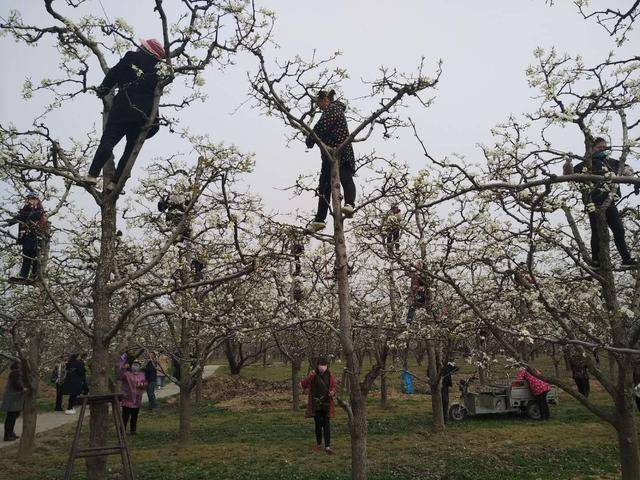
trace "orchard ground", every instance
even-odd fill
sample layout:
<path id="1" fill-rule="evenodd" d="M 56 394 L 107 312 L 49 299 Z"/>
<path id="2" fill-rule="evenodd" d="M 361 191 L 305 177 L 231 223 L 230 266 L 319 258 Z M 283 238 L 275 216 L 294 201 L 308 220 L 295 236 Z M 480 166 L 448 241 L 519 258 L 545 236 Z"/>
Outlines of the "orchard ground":
<path id="1" fill-rule="evenodd" d="M 161 408 L 153 413 L 141 412 L 138 435 L 129 439 L 138 480 L 193 480 L 216 479 L 295 480 L 349 479 L 350 458 L 346 414 L 339 409 L 332 425 L 333 443 L 337 454 L 331 457 L 313 451 L 313 421 L 304 417 L 304 400 L 299 411 L 291 411 L 289 384 L 290 367 L 277 363 L 266 367 L 254 366 L 245 368 L 239 377 L 232 378 L 223 367 L 207 382 L 201 403 L 194 409 L 192 442 L 182 449 L 177 446 L 178 417 L 175 397 L 161 401 Z M 533 421 L 517 415 L 477 417 L 450 424 L 445 435 L 432 435 L 430 399 L 425 393 L 409 396 L 400 393 L 399 372 L 388 376 L 394 380 L 388 408 L 382 410 L 376 390 L 369 398 L 369 446 L 370 476 L 371 480 L 436 479 L 524 479 L 619 479 L 617 444 L 614 430 L 594 416 L 566 394 L 562 394 L 560 405 L 552 407 L 552 419 L 548 422 Z M 16 480 L 44 480 L 61 479 L 72 437 L 73 425 L 67 425 L 39 435 L 37 451 L 32 461 L 22 464 L 15 460 L 15 447 L 3 449 L 0 458 L 0 478 Z M 609 408 L 606 397 L 592 381 L 592 395 L 602 407 Z M 52 400 L 52 390 L 44 387 L 40 405 L 47 408 Z M 75 479 L 84 479 L 84 461 L 77 461 Z M 120 470 L 119 457 L 113 455 L 109 461 L 113 473 Z M 471 368 L 465 366 L 455 380 L 468 376 Z M 424 372 L 425 368 L 413 365 L 410 369 L 417 374 Z M 451 395 L 452 401 L 459 395 L 455 386 Z"/>

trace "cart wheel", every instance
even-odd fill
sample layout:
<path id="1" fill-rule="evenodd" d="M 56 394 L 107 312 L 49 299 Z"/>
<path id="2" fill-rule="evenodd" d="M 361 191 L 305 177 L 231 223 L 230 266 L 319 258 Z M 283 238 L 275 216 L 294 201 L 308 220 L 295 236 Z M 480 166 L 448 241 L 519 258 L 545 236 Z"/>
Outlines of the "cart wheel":
<path id="1" fill-rule="evenodd" d="M 466 408 L 463 406 L 459 404 L 453 404 L 449 409 L 449 417 L 455 421 L 462 421 L 466 418 L 468 413 Z"/>
<path id="2" fill-rule="evenodd" d="M 541 413 L 538 404 L 534 402 L 531 402 L 527 405 L 526 409 L 526 413 L 528 417 L 534 420 L 540 420 L 541 418 Z"/>

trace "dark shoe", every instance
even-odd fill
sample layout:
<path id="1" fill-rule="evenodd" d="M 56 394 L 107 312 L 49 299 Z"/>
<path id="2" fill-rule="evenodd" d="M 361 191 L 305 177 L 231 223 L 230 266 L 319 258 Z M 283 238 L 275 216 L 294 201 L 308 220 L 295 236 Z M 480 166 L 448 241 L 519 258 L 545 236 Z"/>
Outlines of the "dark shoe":
<path id="1" fill-rule="evenodd" d="M 16 439 L 18 438 L 10 437 L 6 437 L 5 435 L 4 440 L 6 442 L 10 442 L 18 440 Z"/>
<path id="2" fill-rule="evenodd" d="M 627 259 L 622 261 L 622 266 L 627 267 L 633 267 L 638 266 L 638 260 L 634 258 L 629 258 Z"/>

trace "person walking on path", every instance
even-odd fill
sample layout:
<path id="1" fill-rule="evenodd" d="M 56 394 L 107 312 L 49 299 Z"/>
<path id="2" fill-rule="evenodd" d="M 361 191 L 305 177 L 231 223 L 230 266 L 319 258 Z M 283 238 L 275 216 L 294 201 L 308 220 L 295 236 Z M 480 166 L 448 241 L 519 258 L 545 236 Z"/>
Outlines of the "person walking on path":
<path id="1" fill-rule="evenodd" d="M 154 410 L 157 406 L 155 391 L 157 387 L 157 381 L 158 375 L 156 353 L 152 351 L 148 351 L 148 359 L 145 365 L 144 371 L 147 384 L 146 390 L 148 399 L 148 406 L 149 410 Z"/>
<path id="2" fill-rule="evenodd" d="M 133 360 L 130 364 L 128 360 L 121 367 L 118 375 L 118 379 L 122 385 L 122 398 L 121 402 L 123 419 L 125 430 L 130 419 L 130 434 L 135 436 L 137 429 L 137 422 L 143 394 L 147 386 L 147 382 L 139 360 Z"/>
<path id="3" fill-rule="evenodd" d="M 69 395 L 68 403 L 68 407 L 64 414 L 72 415 L 76 413 L 74 407 L 76 403 L 76 398 L 81 394 L 86 383 L 86 371 L 83 363 L 78 358 L 78 354 L 72 354 L 69 359 L 66 365 L 66 374 L 63 385 L 63 394 Z"/>
<path id="4" fill-rule="evenodd" d="M 320 357 L 317 362 L 316 368 L 310 372 L 308 376 L 301 381 L 302 388 L 308 390 L 308 399 L 306 411 L 306 417 L 313 417 L 315 425 L 316 446 L 315 451 L 321 451 L 323 447 L 323 437 L 324 439 L 324 449 L 326 453 L 330 455 L 334 453 L 331 447 L 330 420 L 335 415 L 334 400 L 336 393 L 336 386 L 334 376 L 328 367 L 329 363 L 325 357 Z"/>
<path id="5" fill-rule="evenodd" d="M 108 71 L 97 92 L 100 97 L 105 97 L 115 86 L 119 89 L 112 106 L 98 147 L 95 154 L 87 176 L 83 180 L 90 184 L 96 184 L 100 173 L 112 154 L 114 148 L 126 135 L 126 145 L 119 161 L 113 178 L 107 189 L 113 190 L 123 173 L 139 135 L 153 113 L 154 96 L 158 80 L 156 69 L 158 63 L 166 57 L 163 45 L 157 39 L 140 40 L 141 45 L 138 50 L 127 52 L 121 60 Z M 151 138 L 160 128 L 156 117 L 153 124 L 147 134 L 147 138 Z"/>
<path id="6" fill-rule="evenodd" d="M 16 441 L 19 437 L 14 432 L 16 421 L 20 414 L 23 408 L 24 398 L 24 386 L 22 380 L 22 375 L 19 361 L 14 361 L 10 367 L 10 371 L 3 397 L 2 404 L 0 407 L 0 411 L 6 412 L 4 427 L 4 442 Z"/>
<path id="7" fill-rule="evenodd" d="M 590 391 L 590 386 L 588 369 L 584 358 L 580 355 L 574 355 L 569 358 L 569 364 L 572 372 L 572 376 L 578 389 L 579 393 L 588 398 Z"/>
<path id="8" fill-rule="evenodd" d="M 531 373 L 525 368 L 521 368 L 516 375 L 517 378 L 525 380 L 538 405 L 541 415 L 540 420 L 550 420 L 550 413 L 547 399 L 547 395 L 551 388 L 549 384 L 540 379 Z"/>
<path id="9" fill-rule="evenodd" d="M 335 90 L 327 92 L 319 91 L 316 101 L 318 106 L 323 112 L 320 119 L 312 129 L 315 134 L 327 147 L 338 148 L 349 136 L 349 131 L 345 114 L 346 106 L 342 103 L 335 100 Z M 344 193 L 344 205 L 341 210 L 346 217 L 351 217 L 355 211 L 356 188 L 353 179 L 355 172 L 355 159 L 352 145 L 348 144 L 342 148 L 339 154 L 340 159 L 339 174 Z M 322 150 L 321 155 L 322 162 L 318 190 L 318 206 L 315 218 L 309 225 L 309 229 L 315 232 L 325 229 L 325 222 L 331 201 L 331 158 Z M 313 148 L 316 142 L 311 134 L 306 139 L 306 148 Z"/>
<path id="10" fill-rule="evenodd" d="M 60 361 L 54 368 L 52 375 L 52 382 L 54 383 L 56 390 L 55 411 L 64 411 L 63 406 L 63 386 L 66 375 L 66 364 L 69 359 L 69 354 L 64 354 L 60 357 Z"/>

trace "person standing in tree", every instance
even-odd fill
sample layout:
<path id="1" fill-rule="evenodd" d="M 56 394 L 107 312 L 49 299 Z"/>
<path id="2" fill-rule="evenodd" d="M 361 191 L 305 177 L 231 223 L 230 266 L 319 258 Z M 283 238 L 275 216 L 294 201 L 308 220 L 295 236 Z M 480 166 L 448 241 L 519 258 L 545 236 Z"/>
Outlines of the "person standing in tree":
<path id="1" fill-rule="evenodd" d="M 540 420 L 550 420 L 550 413 L 547 399 L 547 395 L 551 388 L 548 384 L 531 373 L 525 368 L 521 368 L 517 373 L 516 378 L 525 380 L 538 405 L 541 415 Z"/>
<path id="2" fill-rule="evenodd" d="M 123 396 L 121 401 L 124 426 L 125 430 L 130 419 L 130 434 L 135 436 L 137 429 L 137 423 L 140 407 L 142 403 L 142 396 L 147 386 L 145 375 L 142 371 L 140 361 L 128 359 L 120 368 L 118 378 L 122 384 L 122 392 Z"/>
<path id="3" fill-rule="evenodd" d="M 335 100 L 335 91 L 319 91 L 316 101 L 323 114 L 312 130 L 315 134 L 327 147 L 338 148 L 349 136 L 349 132 L 345 112 L 346 106 L 341 102 Z M 315 218 L 309 225 L 309 229 L 315 233 L 327 227 L 325 222 L 331 201 L 331 158 L 322 150 L 321 157 L 322 163 L 318 189 L 318 206 Z M 344 192 L 344 205 L 341 210 L 346 217 L 351 217 L 355 210 L 356 189 L 353 177 L 355 170 L 355 159 L 352 145 L 348 144 L 342 148 L 339 155 L 340 159 L 340 179 Z M 311 134 L 306 139 L 306 146 L 312 149 L 316 142 Z"/>
<path id="4" fill-rule="evenodd" d="M 61 361 L 55 366 L 52 375 L 52 381 L 55 385 L 56 390 L 55 411 L 64 411 L 63 406 L 63 386 L 66 375 L 66 364 L 69 359 L 69 354 L 63 354 L 60 358 Z"/>
<path id="5" fill-rule="evenodd" d="M 394 205 L 387 214 L 384 220 L 384 226 L 385 230 L 384 235 L 384 243 L 387 247 L 388 253 L 391 254 L 394 248 L 397 252 L 400 247 L 399 239 L 400 237 L 400 227 L 402 220 L 401 210 L 398 205 Z"/>
<path id="6" fill-rule="evenodd" d="M 72 415 L 76 413 L 74 407 L 76 403 L 76 398 L 81 394 L 86 383 L 86 371 L 83 363 L 78 358 L 78 354 L 72 354 L 69 358 L 69 360 L 66 365 L 66 374 L 63 386 L 63 394 L 69 395 L 68 403 L 68 407 L 64 414 Z"/>
<path id="7" fill-rule="evenodd" d="M 574 355 L 569 358 L 569 364 L 572 372 L 572 376 L 578 389 L 579 393 L 588 398 L 590 391 L 590 386 L 588 369 L 584 358 L 580 355 Z"/>
<path id="8" fill-rule="evenodd" d="M 147 385 L 146 389 L 148 400 L 148 407 L 150 411 L 157 407 L 157 403 L 155 393 L 157 386 L 158 375 L 156 353 L 153 351 L 148 351 L 148 358 L 144 368 L 145 378 Z"/>
<path id="9" fill-rule="evenodd" d="M 2 404 L 0 407 L 0 411 L 6 412 L 4 427 L 4 442 L 16 441 L 19 438 L 14 431 L 16 421 L 20 414 L 23 408 L 24 398 L 24 393 L 25 389 L 22 380 L 20 364 L 17 360 L 10 365 L 10 371 L 3 397 Z"/>
<path id="10" fill-rule="evenodd" d="M 314 417 L 316 442 L 315 451 L 321 451 L 323 447 L 323 437 L 324 439 L 324 451 L 331 456 L 334 452 L 331 447 L 330 420 L 334 415 L 334 400 L 336 393 L 336 386 L 334 376 L 328 367 L 329 363 L 327 358 L 321 356 L 317 361 L 316 368 L 310 372 L 308 376 L 301 381 L 301 387 L 308 390 L 308 399 L 306 411 L 306 417 Z"/>
<path id="11" fill-rule="evenodd" d="M 597 267 L 600 263 L 599 255 L 600 251 L 599 238 L 596 226 L 596 209 L 602 206 L 609 195 L 609 184 L 602 182 L 597 182 L 593 188 L 582 195 L 588 214 L 591 231 L 591 240 L 592 262 Z M 606 221 L 613 234 L 615 245 L 622 259 L 622 266 L 634 266 L 638 265 L 637 259 L 632 258 L 626 243 L 624 226 L 615 202 L 620 198 L 620 188 L 616 187 L 612 193 L 614 197 L 605 211 Z M 610 158 L 606 140 L 601 137 L 594 139 L 591 172 L 589 172 L 585 162 L 578 163 L 575 168 L 575 173 L 592 173 L 596 175 L 607 175 L 612 173 L 616 175 L 619 173 L 619 161 Z M 625 171 L 620 173 L 627 175 L 632 175 L 633 171 L 629 166 L 625 166 Z M 640 185 L 635 185 L 634 190 L 636 195 L 640 194 Z M 565 168 L 566 172 L 571 173 L 570 168 Z"/>
<path id="12" fill-rule="evenodd" d="M 449 389 L 453 386 L 452 375 L 459 370 L 455 362 L 448 362 L 443 368 L 441 375 L 442 377 L 441 393 L 443 412 L 445 423 L 447 423 L 448 419 L 449 393 Z"/>
<path id="13" fill-rule="evenodd" d="M 26 194 L 26 203 L 15 217 L 7 221 L 7 225 L 19 224 L 18 238 L 17 243 L 22 245 L 22 263 L 20 272 L 18 278 L 26 280 L 36 280 L 38 273 L 38 259 L 39 247 L 43 246 L 47 232 L 47 221 L 43 206 L 38 196 L 35 192 L 31 191 Z"/>
<path id="14" fill-rule="evenodd" d="M 409 308 L 407 313 L 406 322 L 408 324 L 412 323 L 415 316 L 416 309 L 425 307 L 427 302 L 427 294 L 425 282 L 422 273 L 424 266 L 424 262 L 418 261 L 416 264 L 415 268 L 410 274 L 411 283 L 408 301 Z"/>
<path id="15" fill-rule="evenodd" d="M 112 154 L 114 148 L 126 135 L 126 145 L 122 156 L 118 163 L 114 177 L 106 189 L 113 189 L 118 182 L 126 166 L 137 139 L 153 111 L 154 98 L 158 79 L 156 71 L 157 64 L 166 57 L 163 45 L 157 39 L 140 40 L 140 48 L 135 51 L 130 51 L 112 68 L 108 71 L 102 83 L 97 89 L 97 94 L 101 97 L 106 96 L 114 87 L 118 87 L 118 92 L 114 99 L 100 142 L 95 154 L 87 176 L 83 179 L 86 183 L 95 184 L 100 173 Z M 151 138 L 160 129 L 157 116 L 146 137 Z"/>

